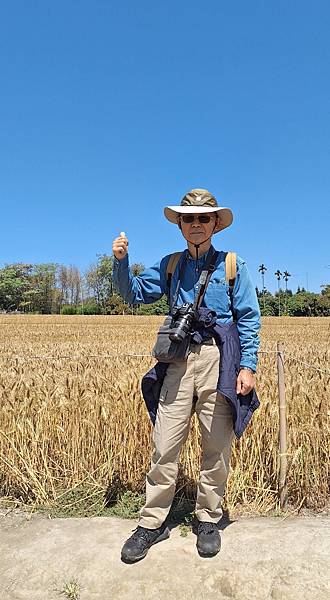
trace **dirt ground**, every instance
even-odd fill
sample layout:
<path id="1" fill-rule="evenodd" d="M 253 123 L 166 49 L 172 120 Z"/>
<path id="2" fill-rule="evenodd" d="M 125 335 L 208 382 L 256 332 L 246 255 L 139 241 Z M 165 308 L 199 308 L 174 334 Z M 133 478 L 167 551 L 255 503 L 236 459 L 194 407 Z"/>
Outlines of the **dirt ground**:
<path id="1" fill-rule="evenodd" d="M 124 541 L 136 526 L 136 521 L 115 518 L 51 519 L 38 514 L 30 515 L 17 511 L 0 509 L 0 600 L 54 600 L 59 599 L 80 600 L 193 600 L 236 600 L 329 600 L 330 594 L 330 516 L 271 518 L 241 518 L 222 525 L 222 550 L 215 558 L 203 559 L 196 553 L 196 536 L 190 530 L 186 537 L 181 537 L 179 527 L 172 528 L 170 538 L 152 547 L 145 559 L 133 565 L 124 564 L 120 559 L 120 550 Z"/>

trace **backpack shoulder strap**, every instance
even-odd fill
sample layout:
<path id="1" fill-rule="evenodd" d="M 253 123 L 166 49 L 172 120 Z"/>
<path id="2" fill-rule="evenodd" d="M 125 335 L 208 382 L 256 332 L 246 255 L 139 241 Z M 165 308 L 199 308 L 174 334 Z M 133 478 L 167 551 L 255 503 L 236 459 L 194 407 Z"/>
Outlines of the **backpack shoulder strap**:
<path id="1" fill-rule="evenodd" d="M 229 287 L 232 288 L 234 287 L 237 272 L 236 259 L 236 253 L 234 252 L 227 252 L 227 254 L 225 260 L 226 281 L 229 283 Z"/>
<path id="2" fill-rule="evenodd" d="M 237 271 L 236 256 L 236 252 L 228 252 L 226 256 L 225 261 L 226 280 L 229 285 L 229 291 L 231 310 L 233 317 L 234 323 L 236 320 L 236 315 L 234 310 L 233 301 L 233 293 L 235 282 Z"/>
<path id="3" fill-rule="evenodd" d="M 174 273 L 182 252 L 178 252 L 171 254 L 171 255 L 168 262 L 166 270 L 166 277 L 168 288 L 170 285 L 171 280 L 173 273 Z"/>

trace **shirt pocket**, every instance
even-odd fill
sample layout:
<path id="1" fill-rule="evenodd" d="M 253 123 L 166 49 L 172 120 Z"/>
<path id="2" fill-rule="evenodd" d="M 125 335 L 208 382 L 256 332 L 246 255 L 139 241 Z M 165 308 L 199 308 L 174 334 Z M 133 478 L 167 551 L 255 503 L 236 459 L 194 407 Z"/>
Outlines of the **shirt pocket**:
<path id="1" fill-rule="evenodd" d="M 230 305 L 229 288 L 227 283 L 224 278 L 217 281 L 210 281 L 207 287 L 205 294 L 204 301 L 206 306 L 211 309 L 216 311 L 217 315 L 221 317 L 226 317 L 231 315 Z"/>

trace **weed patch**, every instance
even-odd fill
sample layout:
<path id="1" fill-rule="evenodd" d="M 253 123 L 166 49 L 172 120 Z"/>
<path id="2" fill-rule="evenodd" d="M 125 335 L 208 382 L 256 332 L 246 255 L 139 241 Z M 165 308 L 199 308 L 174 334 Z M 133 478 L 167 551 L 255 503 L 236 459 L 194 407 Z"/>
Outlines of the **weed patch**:
<path id="1" fill-rule="evenodd" d="M 84 486 L 79 486 L 58 494 L 54 502 L 37 507 L 37 510 L 44 513 L 53 518 L 57 518 L 109 516 L 115 516 L 127 519 L 133 519 L 137 517 L 145 501 L 145 497 L 137 492 L 127 491 L 122 493 L 116 501 L 110 506 L 108 506 L 104 490 L 98 487 Z"/>

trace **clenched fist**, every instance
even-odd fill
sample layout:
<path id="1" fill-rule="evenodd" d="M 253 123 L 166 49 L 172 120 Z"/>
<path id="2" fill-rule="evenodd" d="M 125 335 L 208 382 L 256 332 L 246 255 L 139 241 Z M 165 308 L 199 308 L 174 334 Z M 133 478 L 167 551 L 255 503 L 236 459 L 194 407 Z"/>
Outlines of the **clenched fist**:
<path id="1" fill-rule="evenodd" d="M 124 232 L 121 232 L 119 237 L 116 238 L 113 242 L 112 248 L 114 256 L 119 260 L 123 259 L 127 254 L 128 250 L 128 240 Z"/>
<path id="2" fill-rule="evenodd" d="M 255 378 L 254 374 L 250 371 L 244 368 L 240 370 L 240 371 L 237 378 L 237 388 L 236 390 L 237 394 L 241 394 L 244 396 L 248 394 L 255 386 Z"/>

